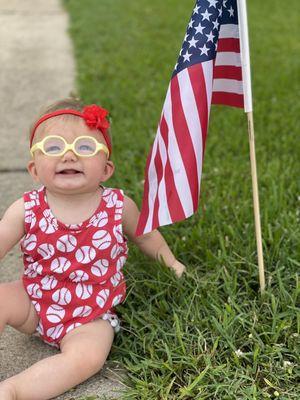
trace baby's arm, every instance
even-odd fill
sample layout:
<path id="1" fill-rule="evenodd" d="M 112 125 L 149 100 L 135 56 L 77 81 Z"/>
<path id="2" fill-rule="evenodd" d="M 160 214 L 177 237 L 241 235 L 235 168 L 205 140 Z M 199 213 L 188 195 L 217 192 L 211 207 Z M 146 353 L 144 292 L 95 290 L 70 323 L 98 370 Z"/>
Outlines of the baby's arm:
<path id="1" fill-rule="evenodd" d="M 157 229 L 149 233 L 139 236 L 135 235 L 137 225 L 140 213 L 136 205 L 133 200 L 126 196 L 125 195 L 124 201 L 123 222 L 124 234 L 140 248 L 143 253 L 156 260 L 161 261 L 168 267 L 174 270 L 177 276 L 180 277 L 187 268 L 177 260 L 171 251 L 168 245 Z"/>
<path id="2" fill-rule="evenodd" d="M 22 197 L 16 201 L 8 208 L 3 217 L 0 221 L 0 259 L 2 259 L 13 246 L 23 237 L 25 233 L 24 226 L 24 202 Z"/>

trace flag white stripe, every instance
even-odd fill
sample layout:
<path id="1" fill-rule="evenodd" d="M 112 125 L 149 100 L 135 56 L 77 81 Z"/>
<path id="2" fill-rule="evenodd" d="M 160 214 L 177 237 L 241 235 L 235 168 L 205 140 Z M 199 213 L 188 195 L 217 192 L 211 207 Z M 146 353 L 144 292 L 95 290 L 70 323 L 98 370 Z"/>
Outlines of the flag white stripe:
<path id="1" fill-rule="evenodd" d="M 216 67 L 217 66 L 224 65 L 228 65 L 232 66 L 241 67 L 241 60 L 240 53 L 230 52 L 218 52 L 217 55 L 215 62 Z"/>
<path id="2" fill-rule="evenodd" d="M 170 164 L 174 178 L 176 189 L 185 214 L 187 217 L 193 213 L 193 205 L 192 196 L 186 172 L 181 156 L 176 137 L 174 130 L 173 122 L 172 117 L 172 102 L 171 98 L 170 85 L 167 93 L 165 105 L 164 110 L 164 114 L 166 122 L 168 126 L 169 132 L 169 145 L 168 152 Z"/>
<path id="3" fill-rule="evenodd" d="M 154 160 L 158 145 L 158 136 L 156 136 L 155 141 L 154 141 L 149 165 L 148 174 L 149 189 L 148 198 L 149 212 L 146 225 L 145 228 L 146 231 L 151 231 L 152 229 L 152 223 L 154 207 L 154 203 L 157 189 L 157 176 L 155 167 L 154 162 Z"/>
<path id="4" fill-rule="evenodd" d="M 159 226 L 164 225 L 172 223 L 171 217 L 169 211 L 167 198 L 166 194 L 165 175 L 165 168 L 168 156 L 167 155 L 166 147 L 163 139 L 159 129 L 159 144 L 158 151 L 159 151 L 162 164 L 162 173 L 163 175 L 158 187 L 158 193 L 159 203 L 158 216 Z"/>
<path id="5" fill-rule="evenodd" d="M 219 39 L 232 38 L 238 39 L 239 37 L 239 29 L 237 25 L 231 24 L 223 24 L 225 25 L 221 25 L 219 33 Z"/>
<path id="6" fill-rule="evenodd" d="M 235 80 L 231 79 L 214 79 L 213 86 L 213 91 L 216 92 L 227 92 L 232 93 L 243 94 L 243 86 L 242 81 Z"/>
<path id="7" fill-rule="evenodd" d="M 198 185 L 201 179 L 202 165 L 202 131 L 201 124 L 192 86 L 187 68 L 181 72 L 177 76 L 179 84 L 181 101 L 191 139 L 193 144 L 194 151 L 197 162 L 198 181 Z"/>
<path id="8" fill-rule="evenodd" d="M 213 77 L 213 61 L 211 60 L 202 63 L 202 68 L 204 76 L 205 83 L 206 87 L 207 103 L 208 110 L 207 121 L 209 120 L 209 116 L 210 112 L 212 95 Z"/>

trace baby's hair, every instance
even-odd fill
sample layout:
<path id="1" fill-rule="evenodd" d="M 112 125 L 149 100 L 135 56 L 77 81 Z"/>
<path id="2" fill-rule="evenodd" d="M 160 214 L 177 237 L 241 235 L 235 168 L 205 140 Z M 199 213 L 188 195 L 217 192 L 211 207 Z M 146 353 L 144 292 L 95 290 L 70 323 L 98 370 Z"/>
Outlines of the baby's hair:
<path id="1" fill-rule="evenodd" d="M 60 100 L 59 100 L 41 109 L 41 111 L 34 120 L 30 128 L 29 133 L 29 138 L 31 135 L 32 130 L 36 123 L 43 115 L 51 113 L 58 110 L 65 109 L 71 109 L 82 112 L 85 105 L 79 98 L 73 97 L 69 97 L 71 98 L 67 98 Z M 74 119 L 78 118 L 77 116 L 69 114 L 60 116 L 61 118 L 65 118 Z M 112 140 L 110 131 L 108 131 L 110 139 L 111 140 Z"/>
<path id="2" fill-rule="evenodd" d="M 69 97 L 71 98 L 67 98 L 60 100 L 59 100 L 43 109 L 42 112 L 41 116 L 45 114 L 53 112 L 62 109 L 74 109 L 78 111 L 82 111 L 84 107 L 84 105 L 80 99 L 73 97 Z"/>

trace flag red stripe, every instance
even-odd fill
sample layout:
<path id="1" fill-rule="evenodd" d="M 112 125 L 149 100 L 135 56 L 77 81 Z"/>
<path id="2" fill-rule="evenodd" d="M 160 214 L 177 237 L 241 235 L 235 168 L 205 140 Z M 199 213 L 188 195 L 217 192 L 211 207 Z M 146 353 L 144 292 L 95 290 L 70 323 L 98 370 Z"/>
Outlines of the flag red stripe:
<path id="1" fill-rule="evenodd" d="M 218 45 L 217 49 L 218 53 L 223 52 L 233 52 L 240 53 L 240 46 L 239 39 L 237 38 L 220 38 L 218 41 Z"/>
<path id="2" fill-rule="evenodd" d="M 185 219 L 185 214 L 176 188 L 175 183 L 174 177 L 169 158 L 169 155 L 168 155 L 165 167 L 165 174 L 166 196 L 169 210 L 172 221 L 177 221 Z M 167 153 L 168 153 L 169 142 L 168 137 L 169 130 L 164 116 L 163 117 L 161 123 L 160 129 L 162 137 L 164 141 Z"/>
<path id="3" fill-rule="evenodd" d="M 244 99 L 243 95 L 234 93 L 224 92 L 213 92 L 212 97 L 212 103 L 215 104 L 219 104 L 237 107 L 242 108 L 244 107 Z"/>
<path id="4" fill-rule="evenodd" d="M 187 178 L 189 183 L 191 196 L 192 196 L 193 208 L 196 211 L 198 206 L 199 192 L 199 179 L 197 171 L 197 161 L 195 155 L 192 141 L 190 135 L 184 112 L 180 95 L 180 90 L 177 76 L 174 76 L 171 81 L 172 114 L 174 131 L 175 133 L 182 160 L 185 168 Z"/>
<path id="5" fill-rule="evenodd" d="M 201 125 L 202 135 L 202 159 L 203 159 L 207 134 L 208 120 L 209 115 L 208 111 L 207 96 L 205 95 L 207 91 L 206 90 L 205 78 L 203 73 L 202 64 L 195 64 L 188 70 L 190 78 L 197 107 Z"/>
<path id="6" fill-rule="evenodd" d="M 241 67 L 231 66 L 216 66 L 215 64 L 213 71 L 213 75 L 214 79 L 231 79 L 238 80 L 242 81 L 242 69 Z"/>

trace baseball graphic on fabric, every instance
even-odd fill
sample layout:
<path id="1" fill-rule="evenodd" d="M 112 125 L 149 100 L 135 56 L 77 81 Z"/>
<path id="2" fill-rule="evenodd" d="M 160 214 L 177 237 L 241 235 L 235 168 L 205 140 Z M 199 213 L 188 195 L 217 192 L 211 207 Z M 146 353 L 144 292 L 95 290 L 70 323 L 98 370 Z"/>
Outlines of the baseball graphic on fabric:
<path id="1" fill-rule="evenodd" d="M 89 222 L 89 225 L 92 225 L 96 227 L 104 227 L 108 222 L 108 215 L 106 211 L 102 211 L 104 212 L 101 212 L 92 217 Z"/>
<path id="2" fill-rule="evenodd" d="M 90 297 L 92 295 L 93 291 L 93 285 L 87 285 L 82 283 L 78 283 L 76 286 L 76 294 L 78 298 L 82 299 L 86 299 Z"/>
<path id="3" fill-rule="evenodd" d="M 28 263 L 33 263 L 34 261 L 34 259 L 30 256 L 26 256 L 25 259 Z"/>
<path id="4" fill-rule="evenodd" d="M 40 284 L 34 283 L 27 286 L 27 290 L 28 294 L 34 298 L 42 298 L 42 292 L 39 285 Z"/>
<path id="5" fill-rule="evenodd" d="M 105 305 L 109 296 L 110 291 L 108 290 L 110 289 L 102 289 L 98 294 L 96 300 L 96 301 L 100 308 L 104 308 Z"/>
<path id="6" fill-rule="evenodd" d="M 90 315 L 92 311 L 92 307 L 88 306 L 81 306 L 74 309 L 73 314 L 72 314 L 74 318 L 77 317 L 86 317 Z"/>
<path id="7" fill-rule="evenodd" d="M 110 280 L 113 286 L 116 287 L 119 283 L 123 277 L 123 274 L 119 272 L 117 273 L 113 276 L 112 276 Z"/>
<path id="8" fill-rule="evenodd" d="M 27 269 L 24 270 L 24 274 L 32 278 L 34 278 L 38 276 L 36 275 L 41 275 L 43 270 L 43 267 L 38 262 L 34 262 L 34 263 L 29 264 Z"/>
<path id="9" fill-rule="evenodd" d="M 69 276 L 70 280 L 76 283 L 83 281 L 85 281 L 89 279 L 89 275 L 85 272 L 81 270 L 75 270 L 77 271 L 73 271 Z"/>
<path id="10" fill-rule="evenodd" d="M 36 217 L 33 211 L 31 210 L 25 210 L 25 223 L 30 223 L 31 225 L 30 224 L 30 228 L 31 230 L 34 226 L 36 222 Z"/>
<path id="11" fill-rule="evenodd" d="M 104 276 L 107 272 L 109 264 L 108 260 L 104 259 L 102 259 L 95 262 L 91 268 L 91 271 L 95 276 L 100 277 Z"/>
<path id="12" fill-rule="evenodd" d="M 43 335 L 44 333 L 44 328 L 42 323 L 41 320 L 40 320 L 36 329 L 39 334 Z"/>
<path id="13" fill-rule="evenodd" d="M 55 339 L 59 338 L 62 333 L 64 327 L 63 324 L 58 324 L 60 325 L 57 325 L 48 329 L 47 332 L 47 336 L 53 339 Z"/>
<path id="14" fill-rule="evenodd" d="M 38 253 L 46 260 L 51 258 L 54 254 L 55 250 L 53 245 L 46 243 L 41 245 L 40 245 L 37 250 Z"/>
<path id="15" fill-rule="evenodd" d="M 51 263 L 50 270 L 56 273 L 62 273 L 66 272 L 71 265 L 71 263 L 67 258 L 63 257 L 57 257 L 59 258 L 55 258 Z"/>
<path id="16" fill-rule="evenodd" d="M 71 291 L 66 288 L 62 288 L 57 290 L 53 293 L 52 298 L 54 302 L 59 304 L 60 305 L 66 305 L 70 303 L 72 299 Z"/>
<path id="17" fill-rule="evenodd" d="M 36 247 L 37 243 L 37 239 L 36 235 L 32 234 L 27 237 L 25 237 L 25 239 L 23 243 L 23 247 L 24 247 L 26 251 L 30 251 L 34 249 Z"/>
<path id="18" fill-rule="evenodd" d="M 116 264 L 117 271 L 120 271 L 124 265 L 126 261 L 126 257 L 125 256 L 121 256 L 117 261 L 117 266 Z"/>
<path id="19" fill-rule="evenodd" d="M 82 325 L 81 323 L 77 322 L 78 323 L 74 323 L 69 326 L 66 330 L 66 334 L 67 333 L 76 328 Z"/>
<path id="20" fill-rule="evenodd" d="M 115 298 L 114 298 L 112 303 L 112 307 L 114 307 L 119 304 L 120 304 L 121 301 L 123 296 L 122 294 L 115 296 Z"/>
<path id="21" fill-rule="evenodd" d="M 43 291 L 44 290 L 50 290 L 54 289 L 57 285 L 58 282 L 56 278 L 53 276 L 46 275 L 41 281 Z"/>
<path id="22" fill-rule="evenodd" d="M 118 225 L 117 225 L 113 227 L 113 231 L 114 235 L 117 240 L 118 243 L 122 243 L 124 241 L 123 236 L 122 229 L 122 225 L 120 224 Z"/>
<path id="23" fill-rule="evenodd" d="M 96 257 L 96 252 L 94 248 L 89 246 L 82 246 L 77 250 L 75 254 L 76 260 L 80 263 L 84 264 L 88 264 L 91 261 Z"/>
<path id="24" fill-rule="evenodd" d="M 110 233 L 105 230 L 99 230 L 93 235 L 92 240 L 93 245 L 100 250 L 103 250 L 107 248 L 111 245 L 111 237 Z"/>
<path id="25" fill-rule="evenodd" d="M 25 203 L 24 201 L 24 206 L 25 210 L 30 210 L 32 207 L 31 201 L 26 201 Z"/>
<path id="26" fill-rule="evenodd" d="M 109 208 L 111 208 L 115 206 L 117 202 L 117 193 L 113 192 L 110 191 L 108 195 L 103 196 L 103 199 L 106 201 L 108 209 Z"/>
<path id="27" fill-rule="evenodd" d="M 55 228 L 48 219 L 44 218 L 42 218 L 39 222 L 39 226 L 42 231 L 47 234 L 50 234 L 55 232 L 56 230 Z"/>
<path id="28" fill-rule="evenodd" d="M 39 196 L 37 192 L 32 192 L 34 193 L 30 193 L 29 196 L 31 200 L 31 203 L 34 205 L 40 205 Z"/>
<path id="29" fill-rule="evenodd" d="M 64 252 L 72 252 L 75 248 L 77 246 L 77 242 L 76 238 L 72 235 L 67 235 L 64 235 L 59 238 L 56 243 L 56 247 L 59 251 Z"/>
<path id="30" fill-rule="evenodd" d="M 114 220 L 117 221 L 121 220 L 122 216 L 122 214 L 123 202 L 119 200 L 118 200 L 116 204 L 116 206 Z"/>
<path id="31" fill-rule="evenodd" d="M 41 311 L 41 307 L 39 303 L 36 301 L 32 301 L 32 303 L 34 306 L 35 310 L 39 313 Z"/>
<path id="32" fill-rule="evenodd" d="M 57 323 L 61 322 L 65 315 L 65 311 L 64 308 L 59 305 L 55 304 L 54 304 L 50 306 L 49 306 L 46 312 L 46 315 L 48 320 L 53 323 Z"/>
<path id="33" fill-rule="evenodd" d="M 122 248 L 117 244 L 116 244 L 112 247 L 111 251 L 111 255 L 110 253 L 112 259 L 115 259 L 119 254 L 122 250 Z"/>

